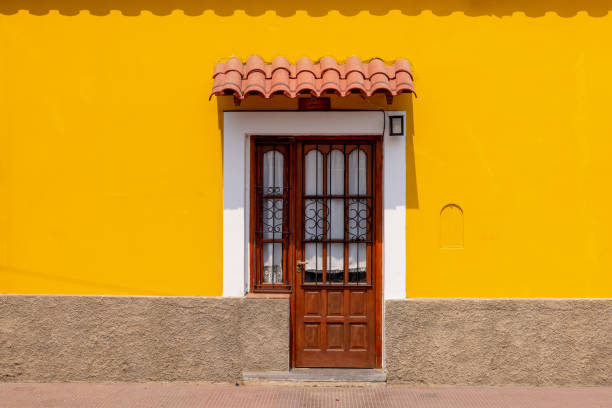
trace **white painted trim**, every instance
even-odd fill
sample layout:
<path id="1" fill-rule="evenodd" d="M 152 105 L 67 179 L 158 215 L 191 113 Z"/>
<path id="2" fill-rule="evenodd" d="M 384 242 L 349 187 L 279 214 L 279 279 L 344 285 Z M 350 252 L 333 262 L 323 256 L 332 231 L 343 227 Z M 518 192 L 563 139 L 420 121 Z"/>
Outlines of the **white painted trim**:
<path id="1" fill-rule="evenodd" d="M 249 290 L 249 156 L 249 135 L 283 136 L 290 135 L 365 135 L 382 134 L 384 128 L 383 157 L 383 288 L 384 299 L 404 299 L 406 291 L 406 260 L 405 207 L 406 189 L 405 136 L 388 136 L 388 115 L 406 115 L 403 111 L 370 111 L 285 112 L 271 111 L 248 112 L 233 111 L 224 113 L 223 150 L 223 296 L 244 296 Z"/>
<path id="2" fill-rule="evenodd" d="M 383 285 L 383 299 L 406 299 L 406 139 L 405 135 L 406 123 L 405 112 L 388 112 L 388 114 L 404 114 L 404 136 L 389 136 L 387 127 L 383 140 Z"/>

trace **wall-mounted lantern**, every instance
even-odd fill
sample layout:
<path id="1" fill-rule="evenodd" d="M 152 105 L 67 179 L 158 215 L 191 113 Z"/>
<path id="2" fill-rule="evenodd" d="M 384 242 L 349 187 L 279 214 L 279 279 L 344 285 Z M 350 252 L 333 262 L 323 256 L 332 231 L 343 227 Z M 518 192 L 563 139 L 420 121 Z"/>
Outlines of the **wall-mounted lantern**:
<path id="1" fill-rule="evenodd" d="M 396 116 L 389 116 L 389 135 L 392 136 L 403 136 L 404 134 L 404 118 L 401 114 Z"/>

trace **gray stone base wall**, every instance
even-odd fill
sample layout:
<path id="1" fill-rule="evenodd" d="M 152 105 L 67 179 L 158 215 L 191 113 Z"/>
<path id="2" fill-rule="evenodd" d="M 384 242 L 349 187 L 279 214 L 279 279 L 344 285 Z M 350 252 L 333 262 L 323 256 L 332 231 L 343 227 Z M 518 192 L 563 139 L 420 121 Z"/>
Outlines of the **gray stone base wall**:
<path id="1" fill-rule="evenodd" d="M 289 299 L 218 298 L 210 297 L 131 297 L 109 296 L 38 296 L 2 295 L 0 299 L 0 381 L 10 382 L 25 381 L 57 382 L 66 381 L 205 381 L 222 382 L 239 380 L 243 371 L 288 370 L 289 361 Z"/>
<path id="2" fill-rule="evenodd" d="M 385 347 L 388 381 L 418 384 L 476 385 L 612 385 L 612 299 L 412 299 L 386 301 Z"/>
<path id="3" fill-rule="evenodd" d="M 168 297 L 74 296 L 46 296 L 2 295 L 0 299 L 0 382 L 31 381 L 49 382 L 68 381 L 197 381 L 232 382 L 240 380 L 243 372 L 282 371 L 289 369 L 289 299 L 256 298 Z M 496 299 L 412 299 L 385 301 L 385 361 L 388 381 L 415 384 L 476 385 L 612 385 L 612 299 Z"/>

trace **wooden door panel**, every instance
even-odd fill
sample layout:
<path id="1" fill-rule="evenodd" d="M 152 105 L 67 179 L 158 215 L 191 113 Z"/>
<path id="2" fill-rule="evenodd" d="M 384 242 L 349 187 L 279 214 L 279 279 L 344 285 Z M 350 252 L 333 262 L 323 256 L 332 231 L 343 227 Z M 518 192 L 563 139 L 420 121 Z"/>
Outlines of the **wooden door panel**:
<path id="1" fill-rule="evenodd" d="M 327 304 L 327 317 L 336 316 L 343 316 L 344 292 L 340 291 L 332 290 L 334 291 L 328 291 L 327 296 L 328 299 Z"/>
<path id="2" fill-rule="evenodd" d="M 380 313 L 382 308 L 377 306 L 381 280 L 381 263 L 379 247 L 381 238 L 380 137 L 361 140 L 342 138 L 331 140 L 312 140 L 305 138 L 296 142 L 295 169 L 295 261 L 308 261 L 307 265 L 294 268 L 294 330 L 293 334 L 295 367 L 352 367 L 357 368 L 380 367 Z"/>
<path id="3" fill-rule="evenodd" d="M 357 316 L 361 317 L 366 315 L 366 311 L 367 307 L 366 302 L 366 293 L 361 291 L 350 291 L 350 316 L 353 317 L 357 317 Z"/>
<path id="4" fill-rule="evenodd" d="M 297 367 L 327 367 L 350 368 L 372 368 L 375 366 L 370 361 L 368 354 L 369 354 L 368 350 L 353 350 L 349 352 L 342 350 L 328 350 L 324 352 L 317 350 L 303 350 L 299 358 L 300 363 Z"/>
<path id="5" fill-rule="evenodd" d="M 327 322 L 327 350 L 344 350 L 344 343 L 345 345 L 344 336 L 344 323 L 331 323 Z"/>
<path id="6" fill-rule="evenodd" d="M 305 330 L 304 331 L 304 348 L 311 350 L 321 350 L 321 323 L 305 323 L 304 326 Z"/>
<path id="7" fill-rule="evenodd" d="M 321 316 L 321 291 L 309 291 L 304 293 L 304 314 L 307 316 Z"/>
<path id="8" fill-rule="evenodd" d="M 367 324 L 361 323 L 352 323 L 348 326 L 350 327 L 349 332 L 350 337 L 349 346 L 350 350 L 367 350 Z"/>

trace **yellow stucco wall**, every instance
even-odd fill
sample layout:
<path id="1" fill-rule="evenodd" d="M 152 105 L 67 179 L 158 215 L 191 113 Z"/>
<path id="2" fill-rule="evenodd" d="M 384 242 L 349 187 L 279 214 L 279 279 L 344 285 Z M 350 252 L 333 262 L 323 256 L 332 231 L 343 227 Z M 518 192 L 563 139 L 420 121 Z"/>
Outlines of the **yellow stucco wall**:
<path id="1" fill-rule="evenodd" d="M 418 99 L 400 96 L 390 109 L 407 109 L 411 120 L 408 141 L 407 296 L 424 297 L 612 297 L 612 123 L 609 104 L 612 93 L 612 7 L 607 0 L 566 1 L 488 0 L 479 1 L 318 1 L 82 0 L 3 0 L 0 7 L 0 293 L 221 295 L 222 151 L 219 111 L 234 108 L 228 98 L 208 100 L 213 66 L 220 58 L 258 53 L 268 61 L 281 54 L 295 62 L 299 57 L 380 57 L 388 61 L 404 56 L 413 63 Z M 441 248 L 441 209 L 452 202 L 463 209 L 463 247 Z M 296 103 L 277 96 L 269 105 L 254 100 L 240 108 L 294 108 Z M 347 100 L 333 100 L 335 108 L 372 108 L 355 95 Z M 461 238 L 456 213 L 452 214 L 457 223 L 446 227 L 453 242 Z M 384 105 L 384 97 L 372 101 Z"/>

